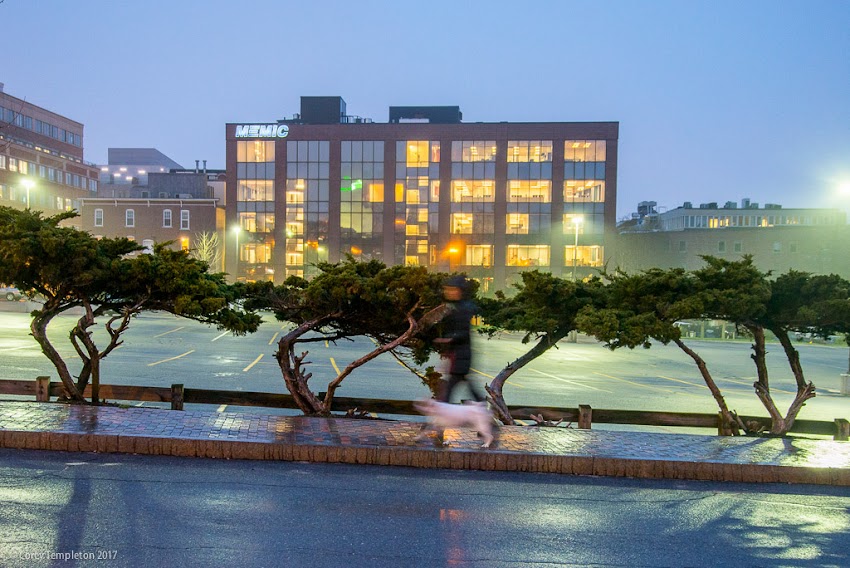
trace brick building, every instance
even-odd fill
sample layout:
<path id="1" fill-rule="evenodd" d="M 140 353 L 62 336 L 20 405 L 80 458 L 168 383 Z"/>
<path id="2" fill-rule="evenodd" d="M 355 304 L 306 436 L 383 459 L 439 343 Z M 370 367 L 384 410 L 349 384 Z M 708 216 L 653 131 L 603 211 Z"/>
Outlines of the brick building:
<path id="1" fill-rule="evenodd" d="M 389 265 L 404 264 L 464 272 L 480 281 L 485 294 L 517 280 L 520 271 L 537 268 L 559 275 L 571 275 L 575 267 L 579 278 L 605 262 L 615 235 L 618 122 L 463 123 L 459 107 L 390 107 L 388 124 L 348 115 L 342 97 L 301 97 L 301 113 L 289 119 L 263 123 L 233 123 L 226 126 L 227 160 L 227 250 L 239 255 L 228 254 L 227 271 L 241 279 L 268 279 L 280 282 L 288 275 L 312 275 L 316 261 L 336 262 L 350 255 L 359 259 L 378 259 Z"/>
<path id="2" fill-rule="evenodd" d="M 79 199 L 93 196 L 97 193 L 99 172 L 95 165 L 84 161 L 84 129 L 83 124 L 8 94 L 0 82 L 0 204 L 23 209 L 29 205 L 33 210 L 41 210 L 48 215 L 77 208 Z"/>

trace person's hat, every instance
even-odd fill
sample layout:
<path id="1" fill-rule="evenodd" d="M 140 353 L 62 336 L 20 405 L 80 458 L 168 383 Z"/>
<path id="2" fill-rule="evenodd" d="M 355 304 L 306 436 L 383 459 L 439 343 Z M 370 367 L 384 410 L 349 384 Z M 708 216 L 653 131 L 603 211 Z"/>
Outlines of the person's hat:
<path id="1" fill-rule="evenodd" d="M 464 276 L 458 275 L 449 278 L 444 281 L 443 286 L 456 287 L 465 290 L 468 288 L 468 281 Z"/>

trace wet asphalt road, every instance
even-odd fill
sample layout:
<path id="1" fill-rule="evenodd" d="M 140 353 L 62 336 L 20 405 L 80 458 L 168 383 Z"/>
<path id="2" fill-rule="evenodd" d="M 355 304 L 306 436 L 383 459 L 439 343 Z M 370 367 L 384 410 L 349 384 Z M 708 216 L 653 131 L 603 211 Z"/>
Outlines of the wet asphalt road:
<path id="1" fill-rule="evenodd" d="M 522 567 L 584 566 L 625 567 L 740 566 L 837 567 L 850 565 L 850 488 L 642 480 L 301 463 L 226 461 L 165 457 L 0 450 L 0 565 L 8 568 L 54 566 L 229 566 L 262 567 L 295 566 L 325 567 L 428 566 Z M 60 555 L 94 556 L 93 560 L 64 560 Z"/>

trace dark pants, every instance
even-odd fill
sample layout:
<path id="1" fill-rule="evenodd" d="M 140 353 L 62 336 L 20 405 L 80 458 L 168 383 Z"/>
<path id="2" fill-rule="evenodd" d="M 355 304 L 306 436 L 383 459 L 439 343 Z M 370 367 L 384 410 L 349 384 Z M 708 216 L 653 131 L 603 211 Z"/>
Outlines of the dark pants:
<path id="1" fill-rule="evenodd" d="M 450 374 L 448 380 L 443 382 L 439 400 L 442 402 L 450 402 L 452 392 L 457 385 L 462 382 L 466 384 L 467 387 L 475 400 L 481 402 L 486 400 L 486 395 L 471 381 L 464 375 L 456 374 Z"/>

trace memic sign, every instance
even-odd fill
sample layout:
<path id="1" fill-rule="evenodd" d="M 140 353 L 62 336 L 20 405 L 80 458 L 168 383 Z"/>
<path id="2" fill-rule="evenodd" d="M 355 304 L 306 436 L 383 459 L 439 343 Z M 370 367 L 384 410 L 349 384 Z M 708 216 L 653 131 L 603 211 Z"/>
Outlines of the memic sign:
<path id="1" fill-rule="evenodd" d="M 276 137 L 283 138 L 288 136 L 289 130 L 288 125 L 282 124 L 269 124 L 267 125 L 253 124 L 247 125 L 236 125 L 235 138 L 241 138 L 245 137 L 252 138 L 272 138 Z"/>

